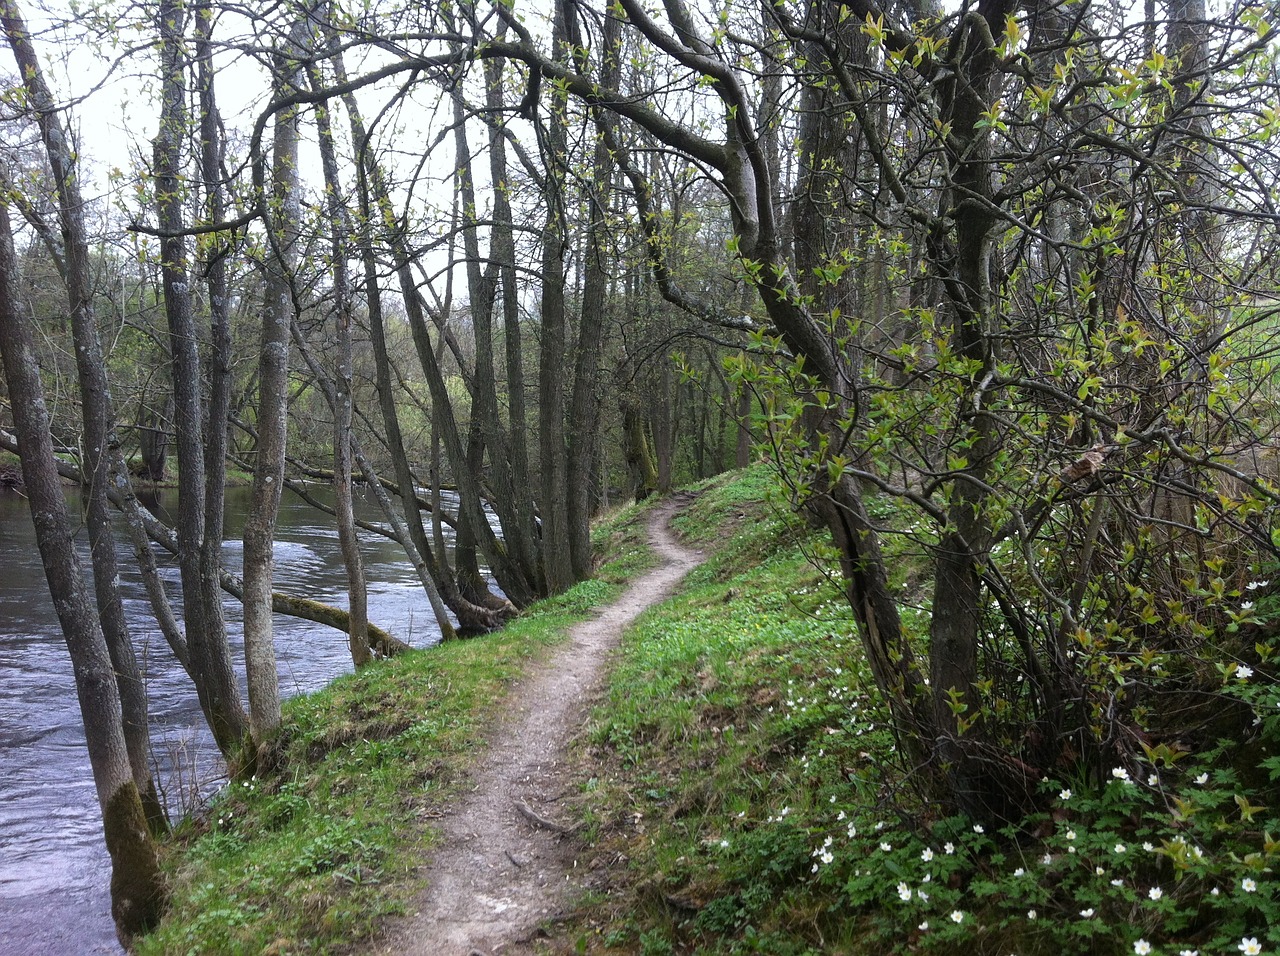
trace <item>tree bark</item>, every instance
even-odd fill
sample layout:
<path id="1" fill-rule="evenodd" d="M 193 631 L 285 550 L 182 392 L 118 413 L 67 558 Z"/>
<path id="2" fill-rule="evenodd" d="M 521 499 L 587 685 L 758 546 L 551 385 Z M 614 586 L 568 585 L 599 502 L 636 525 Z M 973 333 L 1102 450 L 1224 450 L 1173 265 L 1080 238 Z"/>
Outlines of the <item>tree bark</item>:
<path id="1" fill-rule="evenodd" d="M 490 170 L 494 193 L 493 219 L 489 255 L 498 264 L 501 289 L 508 412 L 508 461 L 511 488 L 519 490 L 512 504 L 512 525 L 503 524 L 504 540 L 515 561 L 524 567 L 540 593 L 546 593 L 540 542 L 536 528 L 536 499 L 530 471 L 528 440 L 529 433 L 526 405 L 522 331 L 519 316 L 519 285 L 517 277 L 505 140 L 500 129 L 489 126 Z M 485 63 L 486 107 L 496 114 L 503 106 L 500 62 L 492 60 Z"/>
<path id="2" fill-rule="evenodd" d="M 541 280 L 538 420 L 543 560 L 548 593 L 560 593 L 574 584 L 569 527 L 566 455 L 564 371 L 567 351 L 567 322 L 565 298 L 565 273 L 566 231 L 564 178 L 558 158 L 567 154 L 564 109 L 567 101 L 563 93 L 553 93 L 545 128 L 547 168 L 544 188 L 547 210 L 541 245 Z M 564 3 L 557 3 L 552 38 L 554 59 L 562 59 L 568 47 Z"/>
<path id="3" fill-rule="evenodd" d="M 184 15 L 182 6 L 173 0 L 162 0 L 157 12 L 157 26 L 161 42 L 161 71 L 162 111 L 154 148 L 157 220 L 166 237 L 161 239 L 163 289 L 172 363 L 177 458 L 179 471 L 177 533 L 185 622 L 192 674 L 203 711 L 222 755 L 231 757 L 241 744 L 247 727 L 239 690 L 232 667 L 219 592 L 216 585 L 217 565 L 209 566 L 210 554 L 221 547 L 220 528 L 211 528 L 207 523 L 206 446 L 201 397 L 202 367 L 198 349 L 200 339 L 191 299 L 185 240 L 181 236 L 183 214 L 180 149 L 188 127 L 182 76 Z M 209 422 L 209 431 L 222 427 L 219 421 Z M 215 470 L 223 468 L 219 457 Z"/>
<path id="4" fill-rule="evenodd" d="M 82 720 L 112 868 L 111 883 L 112 913 L 120 940 L 126 946 L 158 922 L 166 905 L 166 893 L 157 854 L 135 779 L 122 722 L 121 702 L 115 669 L 75 552 L 63 492 L 58 476 L 33 339 L 13 307 L 18 300 L 15 285 L 17 270 L 7 203 L 0 203 L 0 351 L 20 446 L 23 475 L 49 589 L 73 665 Z M 0 0 L 6 33 L 25 42 L 25 31 L 11 0 Z"/>
<path id="5" fill-rule="evenodd" d="M 288 108 L 275 113 L 271 197 L 263 204 L 271 249 L 267 261 L 258 371 L 257 447 L 249 513 L 244 525 L 244 639 L 252 738 L 260 757 L 266 757 L 282 721 L 272 621 L 273 540 L 283 481 L 288 419 L 289 331 L 294 315 L 292 284 L 297 261 L 298 233 L 301 213 L 297 170 L 300 117 L 297 108 Z M 301 87 L 304 23 L 296 24 L 272 60 L 277 92 L 286 94 Z"/>
<path id="6" fill-rule="evenodd" d="M 9 2 L 1 6 L 7 38 L 17 61 L 27 95 L 37 112 L 39 128 L 55 183 L 63 248 L 65 279 L 81 401 L 87 506 L 87 517 L 98 618 L 114 668 L 122 710 L 123 730 L 136 787 L 142 796 L 151 825 L 161 830 L 166 822 L 150 773 L 150 744 L 146 690 L 139 671 L 119 589 L 119 574 L 108 497 L 112 485 L 128 490 L 127 501 L 137 510 L 115 426 L 113 405 L 94 312 L 90 257 L 75 157 L 19 10 Z"/>
<path id="7" fill-rule="evenodd" d="M 209 351 L 207 364 L 193 364 L 191 356 L 184 357 L 184 371 L 208 382 L 207 407 L 190 409 L 187 427 L 199 426 L 194 439 L 203 445 L 203 459 L 197 451 L 188 453 L 186 467 L 195 467 L 188 486 L 193 527 L 202 528 L 200 538 L 189 538 L 191 572 L 183 559 L 183 590 L 188 634 L 196 627 L 211 644 L 210 661 L 219 674 L 231 673 L 222 600 L 224 570 L 220 564 L 225 524 L 227 427 L 232 401 L 233 364 L 228 266 L 229 239 L 207 243 L 203 268 L 209 315 Z M 200 105 L 200 168 L 204 184 L 205 216 L 210 223 L 222 223 L 226 214 L 223 131 L 215 94 L 212 34 L 215 11 L 212 3 L 199 2 L 195 26 L 198 97 Z M 246 730 L 238 686 L 232 677 L 238 729 L 235 739 L 237 747 Z M 181 510 L 184 477 L 180 474 L 179 494 Z"/>
<path id="8" fill-rule="evenodd" d="M 461 208 L 463 245 L 475 355 L 471 384 L 471 408 L 465 467 L 468 474 L 483 474 L 486 452 L 491 465 L 491 482 L 495 490 L 491 503 L 502 527 L 516 529 L 520 514 L 532 511 L 532 503 L 522 507 L 520 500 L 531 495 L 528 486 L 518 488 L 512 481 L 507 431 L 501 423 L 496 385 L 493 340 L 493 311 L 499 275 L 496 262 L 482 271 L 476 220 L 477 208 L 473 162 L 466 132 L 466 112 L 460 88 L 453 91 L 455 126 L 456 178 Z M 455 570 L 463 597 L 476 605 L 501 608 L 503 601 L 492 593 L 479 567 L 477 555 L 478 540 L 475 530 L 464 517 L 457 528 Z M 536 564 L 525 569 L 536 574 Z"/>
<path id="9" fill-rule="evenodd" d="M 327 103 L 316 110 L 318 138 L 325 180 L 331 229 L 330 236 L 337 349 L 330 405 L 334 416 L 333 443 L 335 505 L 340 543 L 347 575 L 350 618 L 349 645 L 354 667 L 360 668 L 372 660 L 368 631 L 367 588 L 355 520 L 352 487 L 353 474 L 352 431 L 353 404 L 352 391 L 353 348 L 352 329 L 353 298 L 349 278 L 346 237 L 351 232 L 344 202 L 333 143 L 333 135 Z M 318 87 L 317 78 L 312 76 L 312 88 Z"/>
<path id="10" fill-rule="evenodd" d="M 574 352 L 574 373 L 568 408 L 567 491 L 566 503 L 571 569 L 575 581 L 590 577 L 593 563 L 590 533 L 593 499 L 593 465 L 599 440 L 599 414 L 602 379 L 601 368 L 605 344 L 608 272 L 609 200 L 616 168 L 609 150 L 606 137 L 601 131 L 596 137 L 590 181 L 586 184 L 588 221 L 585 248 L 585 267 L 578 334 Z M 603 84 L 616 87 L 620 74 L 620 26 L 614 18 L 605 19 L 600 72 Z M 576 7 L 562 3 L 570 41 L 581 63 L 585 66 L 585 52 L 575 14 Z M 612 125 L 614 119 L 600 112 L 597 122 Z"/>

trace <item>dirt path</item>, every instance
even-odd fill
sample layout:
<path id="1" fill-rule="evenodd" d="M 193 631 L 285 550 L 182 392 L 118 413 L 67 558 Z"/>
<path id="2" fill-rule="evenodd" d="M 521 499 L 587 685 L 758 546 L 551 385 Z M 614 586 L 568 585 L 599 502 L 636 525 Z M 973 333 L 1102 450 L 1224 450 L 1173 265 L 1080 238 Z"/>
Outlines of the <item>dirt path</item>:
<path id="1" fill-rule="evenodd" d="M 563 823 L 572 823 L 559 807 L 562 797 L 576 793 L 579 783 L 564 760 L 567 743 L 582 728 L 586 706 L 601 683 L 608 657 L 624 630 L 642 611 L 666 598 L 702 557 L 678 545 L 668 526 L 682 500 L 667 501 L 651 515 L 647 532 L 661 564 L 634 581 L 599 617 L 574 626 L 566 643 L 511 691 L 506 720 L 494 731 L 489 750 L 474 770 L 474 788 L 444 820 L 440 845 L 425 873 L 429 885 L 417 901 L 415 915 L 396 922 L 370 952 L 390 956 L 508 956 L 535 952 L 531 943 L 540 922 L 559 913 L 563 901 L 589 877 L 586 867 L 576 867 L 572 847 L 565 845 Z"/>

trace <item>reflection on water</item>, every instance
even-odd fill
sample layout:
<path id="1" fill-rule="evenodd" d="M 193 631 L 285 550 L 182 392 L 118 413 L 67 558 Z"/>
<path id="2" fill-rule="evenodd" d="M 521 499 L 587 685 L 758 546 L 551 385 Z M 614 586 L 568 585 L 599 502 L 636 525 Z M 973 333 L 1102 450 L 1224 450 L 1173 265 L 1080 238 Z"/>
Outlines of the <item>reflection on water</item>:
<path id="1" fill-rule="evenodd" d="M 47 589 L 25 498 L 0 490 L 0 743 L 0 953 L 10 956 L 119 952 L 109 912 L 107 859 L 70 664 Z M 125 604 L 148 681 L 157 778 L 172 806 L 185 803 L 194 789 L 215 787 L 219 767 L 188 678 L 171 658 L 153 619 L 127 547 L 120 547 Z M 276 589 L 346 608 L 345 574 L 333 519 L 286 495 L 279 515 L 275 555 Z M 398 544 L 369 534 L 362 549 L 369 583 L 369 619 L 416 646 L 433 644 L 438 637 L 425 597 Z M 282 695 L 313 690 L 351 668 L 345 634 L 331 628 L 277 615 L 275 633 Z M 247 488 L 228 493 L 226 566 L 240 570 L 242 518 L 249 502 Z M 230 598 L 226 604 L 227 624 L 239 670 L 242 674 L 241 607 Z M 176 612 L 181 612 L 178 569 L 172 558 L 158 554 Z M 176 505 L 176 492 L 163 492 L 151 506 L 161 512 Z M 372 507 L 362 517 L 376 518 Z"/>

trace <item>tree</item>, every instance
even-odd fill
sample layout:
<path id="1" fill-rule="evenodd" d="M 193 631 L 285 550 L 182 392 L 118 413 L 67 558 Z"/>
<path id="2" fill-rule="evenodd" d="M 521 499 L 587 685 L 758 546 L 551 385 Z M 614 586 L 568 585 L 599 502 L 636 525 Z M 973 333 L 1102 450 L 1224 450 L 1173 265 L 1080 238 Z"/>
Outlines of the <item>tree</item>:
<path id="1" fill-rule="evenodd" d="M 368 633 L 367 590 L 355 520 L 352 490 L 354 438 L 353 431 L 353 342 L 352 333 L 354 302 L 348 268 L 347 237 L 351 231 L 345 208 L 327 105 L 321 105 L 316 116 L 331 226 L 330 234 L 337 350 L 333 388 L 325 390 L 334 417 L 333 442 L 333 481 L 340 541 L 348 576 L 348 594 L 351 617 L 349 641 L 354 667 L 359 668 L 372 660 Z M 313 69 L 309 77 L 312 87 L 320 86 L 319 78 Z"/>
<path id="2" fill-rule="evenodd" d="M 203 364 L 198 350 L 199 334 L 190 291 L 181 191 L 181 145 L 188 128 L 183 80 L 184 7 L 162 0 L 157 9 L 157 29 L 161 43 L 162 97 L 161 118 L 153 149 L 158 223 L 161 230 L 162 275 L 171 354 L 179 480 L 176 528 L 183 592 L 184 617 L 193 678 L 204 714 L 223 756 L 230 756 L 241 746 L 247 725 L 231 662 L 222 610 L 219 578 L 223 499 L 222 458 L 205 459 L 225 448 L 225 405 L 225 332 L 215 333 L 213 395 L 206 435 L 201 389 Z M 197 23 L 201 47 L 201 95 L 203 108 L 204 170 L 213 194 L 218 192 L 216 112 L 208 63 L 208 12 L 202 11 Z M 225 276 L 215 255 L 209 279 L 215 325 L 225 321 Z M 213 198 L 213 213 L 220 211 L 220 200 Z"/>
<path id="3" fill-rule="evenodd" d="M 1270 204 L 1270 189 L 1207 159 L 1228 136 L 1236 168 L 1273 169 L 1247 133 L 1220 112 L 1215 133 L 1206 124 L 1204 62 L 1233 66 L 1239 79 L 1217 102 L 1250 103 L 1265 99 L 1267 29 L 1239 21 L 1222 25 L 1206 57 L 1207 22 L 1174 19 L 1172 35 L 1195 22 L 1179 62 L 1139 51 L 1149 27 L 1127 23 L 1095 31 L 1087 5 L 1050 30 L 1055 10 L 986 3 L 948 15 L 869 3 L 776 5 L 768 11 L 781 63 L 805 86 L 813 139 L 792 216 L 793 223 L 846 221 L 902 231 L 908 241 L 875 274 L 924 281 L 937 299 L 914 298 L 893 335 L 866 338 L 859 317 L 841 313 L 853 290 L 843 275 L 866 262 L 857 247 L 818 248 L 792 233 L 773 202 L 783 170 L 756 124 L 779 100 L 750 69 L 764 49 L 713 23 L 706 39 L 690 6 L 668 2 L 664 26 L 637 2 L 620 0 L 632 40 L 690 78 L 678 95 L 612 87 L 541 52 L 531 38 L 485 46 L 484 55 L 520 59 L 568 94 L 608 110 L 715 174 L 733 219 L 732 253 L 760 297 L 777 363 L 738 365 L 734 378 L 775 394 L 774 449 L 803 503 L 826 521 L 841 559 L 848 596 L 876 682 L 892 705 L 910 756 L 930 770 L 931 791 L 974 817 L 1015 816 L 1032 800 L 1035 781 L 1083 733 L 1090 768 L 1101 767 L 1119 737 L 1098 723 L 1097 679 L 1072 656 L 1069 644 L 1111 619 L 1136 645 L 1161 643 L 1131 624 L 1123 594 L 1109 587 L 1095 555 L 1105 539 L 1150 551 L 1153 514 L 1138 489 L 1163 497 L 1175 486 L 1210 527 L 1231 527 L 1255 550 L 1271 543 L 1237 513 L 1275 501 L 1274 493 L 1230 464 L 1234 450 L 1255 441 L 1213 380 L 1205 351 L 1183 352 L 1185 322 L 1215 351 L 1225 343 L 1177 291 L 1185 276 L 1232 275 L 1221 287 L 1250 287 L 1262 255 L 1253 207 Z M 931 561 L 933 610 L 927 646 L 903 627 L 866 499 L 872 491 L 896 497 L 932 527 L 920 543 Z M 1183 256 L 1150 225 L 1223 215 L 1229 209 L 1241 240 Z M 650 259 L 662 294 L 680 307 L 722 324 L 727 316 L 677 285 L 651 230 Z M 1129 403 L 1132 356 L 1152 355 L 1177 390 L 1150 385 Z M 1251 490 L 1242 498 L 1216 500 L 1185 477 L 1186 470 L 1243 479 Z M 615 146 L 643 221 L 654 212 L 645 175 Z M 1077 543 L 1060 562 L 1040 557 L 1058 537 Z M 719 140 L 684 122 L 693 101 Z M 1054 236 L 1039 229 L 1050 217 L 1083 227 Z M 1116 166 L 1131 171 L 1128 185 L 1098 178 Z M 1045 261 L 1054 265 L 1050 284 L 1030 279 Z M 1122 507 L 1126 518 L 1105 523 L 1107 507 Z M 868 288 L 884 302 L 897 292 Z M 1206 177 L 1232 185 L 1206 190 Z"/>
<path id="4" fill-rule="evenodd" d="M 19 443 L 24 478 L 49 587 L 74 667 L 78 696 L 112 870 L 111 883 L 112 913 L 121 942 L 127 947 L 134 936 L 156 925 L 165 905 L 165 891 L 158 858 L 132 768 L 122 720 L 121 699 L 114 665 L 76 554 L 50 435 L 50 425 L 30 332 L 15 310 L 17 267 L 7 203 L 0 203 L 0 347 Z M 6 33 L 11 37 L 25 33 L 11 4 L 2 11 Z"/>
<path id="5" fill-rule="evenodd" d="M 295 310 L 293 284 L 299 251 L 300 207 L 298 172 L 300 121 L 298 110 L 282 110 L 275 115 L 270 199 L 259 197 L 271 249 L 265 264 L 266 275 L 258 369 L 257 442 L 251 504 L 244 531 L 244 633 L 252 736 L 261 761 L 266 760 L 282 720 L 272 625 L 273 543 L 276 517 L 282 491 L 286 449 L 289 380 L 290 328 Z M 304 87 L 303 62 L 309 25 L 302 13 L 273 58 L 274 80 L 278 91 L 285 93 Z"/>
<path id="6" fill-rule="evenodd" d="M 164 827 L 165 816 L 150 775 L 150 744 L 146 693 L 135 655 L 119 589 L 119 575 L 111 526 L 108 491 L 111 486 L 129 489 L 129 481 L 115 427 L 114 409 L 98 334 L 91 282 L 89 246 L 74 154 L 65 131 L 55 113 L 54 101 L 19 10 L 10 3 L 0 8 L 7 39 L 23 76 L 24 89 L 34 107 L 56 192 L 64 278 L 71 322 L 81 403 L 89 537 L 98 617 L 119 685 L 117 692 L 122 709 L 124 735 L 136 786 L 146 804 L 148 818 L 158 830 Z M 125 503 L 132 507 L 131 526 L 136 528 L 137 501 L 129 495 Z"/>

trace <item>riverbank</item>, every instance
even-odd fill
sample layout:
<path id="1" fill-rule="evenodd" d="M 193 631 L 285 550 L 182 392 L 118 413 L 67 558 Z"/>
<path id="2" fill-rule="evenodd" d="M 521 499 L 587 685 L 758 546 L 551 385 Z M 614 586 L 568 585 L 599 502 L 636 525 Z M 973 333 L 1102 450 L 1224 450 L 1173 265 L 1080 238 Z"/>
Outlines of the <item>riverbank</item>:
<path id="1" fill-rule="evenodd" d="M 458 795 L 491 727 L 502 715 L 510 687 L 566 640 L 570 626 L 618 596 L 624 583 L 642 572 L 654 559 L 645 542 L 643 508 L 622 510 L 596 531 L 596 547 L 605 560 L 596 578 L 541 604 L 498 633 L 411 653 L 339 679 L 323 691 L 288 701 L 285 706 L 285 776 L 279 779 L 238 781 L 224 790 L 204 814 L 180 827 L 165 850 L 165 862 L 173 889 L 173 908 L 158 930 L 137 944 L 138 953 L 256 953 L 339 952 L 354 940 L 369 938 L 391 915 L 404 914 L 423 882 L 419 868 L 438 838 L 437 822 Z"/>

